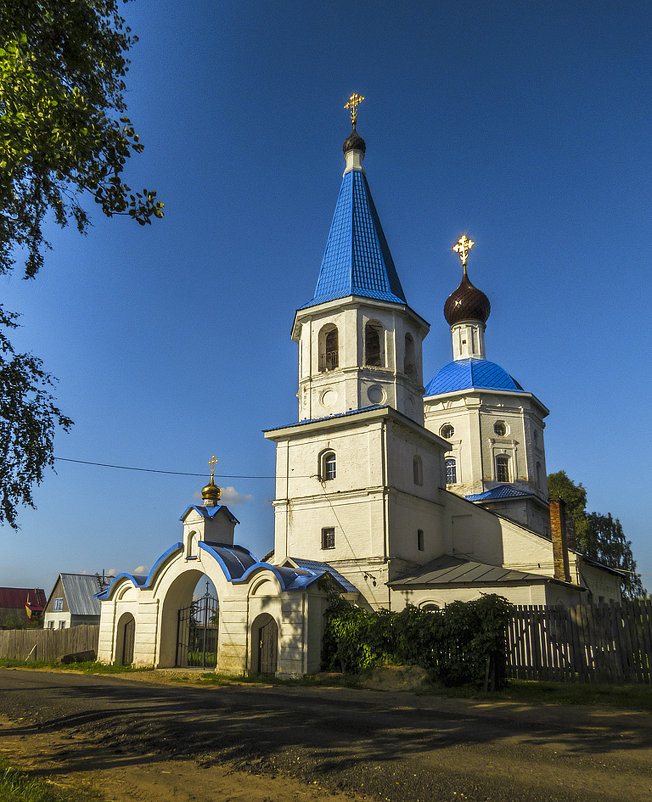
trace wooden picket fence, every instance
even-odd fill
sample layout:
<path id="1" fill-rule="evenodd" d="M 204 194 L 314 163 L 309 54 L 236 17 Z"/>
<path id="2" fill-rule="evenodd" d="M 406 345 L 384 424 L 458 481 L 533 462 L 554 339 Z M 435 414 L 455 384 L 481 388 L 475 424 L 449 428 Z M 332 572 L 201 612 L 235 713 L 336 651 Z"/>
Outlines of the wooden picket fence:
<path id="1" fill-rule="evenodd" d="M 94 625 L 83 625 L 62 629 L 48 629 L 0 630 L 0 658 L 40 660 L 53 660 L 65 655 L 89 651 L 97 652 L 99 633 L 99 624 Z"/>
<path id="2" fill-rule="evenodd" d="M 508 629 L 507 676 L 524 679 L 617 683 L 652 683 L 652 600 L 633 600 L 618 604 L 580 605 L 576 607 L 517 605 Z"/>

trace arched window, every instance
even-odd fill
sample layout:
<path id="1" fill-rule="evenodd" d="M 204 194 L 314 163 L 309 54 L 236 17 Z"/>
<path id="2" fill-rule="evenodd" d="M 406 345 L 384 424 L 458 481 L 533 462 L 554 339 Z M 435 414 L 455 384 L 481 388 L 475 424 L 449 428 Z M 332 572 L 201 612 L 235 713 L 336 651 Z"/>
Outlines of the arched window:
<path id="1" fill-rule="evenodd" d="M 382 344 L 382 328 L 380 324 L 368 322 L 365 327 L 365 365 L 370 366 L 383 366 L 383 358 L 381 346 Z"/>
<path id="2" fill-rule="evenodd" d="M 440 606 L 434 602 L 427 601 L 421 604 L 420 609 L 427 612 L 435 612 L 439 610 Z"/>
<path id="3" fill-rule="evenodd" d="M 453 484 L 457 483 L 456 460 L 453 458 L 448 458 L 445 460 L 446 478 L 446 484 Z"/>
<path id="4" fill-rule="evenodd" d="M 322 453 L 320 461 L 320 477 L 322 481 L 325 481 L 335 479 L 336 475 L 336 454 L 332 451 L 327 451 Z"/>
<path id="5" fill-rule="evenodd" d="M 339 364 L 339 355 L 338 332 L 337 327 L 331 324 L 321 330 L 319 336 L 319 368 L 320 372 L 332 370 L 337 368 Z"/>
<path id="6" fill-rule="evenodd" d="M 416 374 L 414 341 L 411 334 L 407 333 L 405 336 L 405 348 L 404 371 L 407 375 L 412 376 Z"/>
<path id="7" fill-rule="evenodd" d="M 442 438 L 447 439 L 451 439 L 454 435 L 455 430 L 452 425 L 447 423 L 442 426 L 440 430 L 440 434 Z"/>
<path id="8" fill-rule="evenodd" d="M 419 486 L 423 485 L 423 469 L 422 460 L 419 455 L 415 455 L 413 459 L 413 478 L 414 484 L 419 485 Z"/>
<path id="9" fill-rule="evenodd" d="M 496 464 L 496 480 L 499 482 L 510 482 L 510 457 L 507 455 L 498 455 L 495 460 Z"/>

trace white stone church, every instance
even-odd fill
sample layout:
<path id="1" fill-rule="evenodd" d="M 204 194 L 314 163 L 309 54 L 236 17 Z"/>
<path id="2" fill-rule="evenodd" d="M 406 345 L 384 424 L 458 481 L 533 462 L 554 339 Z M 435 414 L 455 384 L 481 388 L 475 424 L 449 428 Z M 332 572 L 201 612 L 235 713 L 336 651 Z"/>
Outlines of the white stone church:
<path id="1" fill-rule="evenodd" d="M 469 279 L 465 263 L 472 243 L 463 236 L 456 247 L 464 266 L 461 284 L 447 299 L 443 311 L 451 332 L 453 357 L 423 388 L 422 344 L 430 325 L 408 305 L 362 167 L 366 146 L 355 126 L 344 144 L 345 171 L 313 298 L 296 311 L 291 336 L 299 345 L 298 422 L 265 432 L 277 448 L 274 551 L 262 562 L 234 540 L 237 519 L 220 501 L 214 479 L 202 490 L 203 504 L 189 506 L 181 517 L 182 538 L 161 555 L 147 577 L 121 574 L 103 595 L 98 660 L 164 667 L 185 664 L 180 622 L 199 580 L 206 575 L 216 587 L 219 605 L 214 614 L 218 671 L 301 674 L 319 671 L 327 574 L 350 601 L 371 608 L 402 609 L 407 603 L 429 609 L 495 592 L 518 604 L 576 604 L 585 601 L 619 599 L 620 574 L 578 554 L 559 503 L 548 503 L 544 443 L 546 406 L 485 354 L 485 332 L 490 301 Z"/>

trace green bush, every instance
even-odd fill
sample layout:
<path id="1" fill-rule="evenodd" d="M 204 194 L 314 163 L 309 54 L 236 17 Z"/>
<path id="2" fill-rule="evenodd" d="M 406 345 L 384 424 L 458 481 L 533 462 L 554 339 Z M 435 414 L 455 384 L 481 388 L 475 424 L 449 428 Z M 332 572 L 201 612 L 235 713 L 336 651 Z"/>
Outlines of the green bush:
<path id="1" fill-rule="evenodd" d="M 352 673 L 381 664 L 411 664 L 425 668 L 433 680 L 449 685 L 484 682 L 488 676 L 493 687 L 502 688 L 505 678 L 506 627 L 513 607 L 502 597 L 492 594 L 470 602 L 453 602 L 442 610 L 426 612 L 410 605 L 398 613 L 382 610 L 371 612 L 337 599 L 328 609 L 323 645 L 324 668 Z"/>

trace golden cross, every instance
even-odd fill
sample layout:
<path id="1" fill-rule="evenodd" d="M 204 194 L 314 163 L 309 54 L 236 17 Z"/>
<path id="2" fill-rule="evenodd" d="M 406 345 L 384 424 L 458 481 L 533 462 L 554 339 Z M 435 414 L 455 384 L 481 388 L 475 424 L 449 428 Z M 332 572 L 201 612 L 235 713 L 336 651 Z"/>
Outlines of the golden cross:
<path id="1" fill-rule="evenodd" d="M 357 119 L 357 108 L 360 104 L 366 98 L 356 93 L 353 93 L 344 107 L 346 109 L 350 109 L 351 119 L 352 124 L 355 129 Z"/>
<path id="2" fill-rule="evenodd" d="M 457 253 L 461 261 L 464 270 L 464 274 L 466 274 L 466 266 L 469 253 L 475 244 L 474 241 L 470 240 L 466 235 L 462 235 L 457 242 L 452 248 L 453 251 Z"/>
<path id="3" fill-rule="evenodd" d="M 215 465 L 220 461 L 214 456 L 216 455 L 212 455 L 211 460 L 209 460 L 208 464 L 211 468 L 211 477 L 210 475 L 211 480 L 214 480 L 214 469 Z"/>

